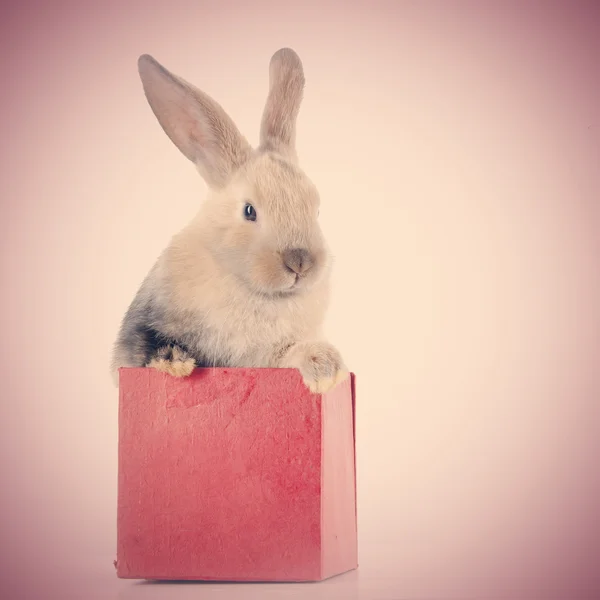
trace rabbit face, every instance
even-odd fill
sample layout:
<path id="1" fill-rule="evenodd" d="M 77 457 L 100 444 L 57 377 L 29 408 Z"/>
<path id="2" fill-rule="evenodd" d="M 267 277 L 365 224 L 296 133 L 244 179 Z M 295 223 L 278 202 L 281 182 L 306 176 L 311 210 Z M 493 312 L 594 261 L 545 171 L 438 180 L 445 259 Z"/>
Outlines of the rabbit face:
<path id="1" fill-rule="evenodd" d="M 297 166 L 273 152 L 259 152 L 243 166 L 230 183 L 221 191 L 210 194 L 203 206 L 198 221 L 202 230 L 198 232 L 215 258 L 227 272 L 234 274 L 255 292 L 270 295 L 288 295 L 306 291 L 319 281 L 329 267 L 330 257 L 317 220 L 319 209 L 319 195 L 313 183 Z"/>
<path id="2" fill-rule="evenodd" d="M 261 122 L 260 145 L 256 150 L 252 148 L 220 105 L 200 90 L 168 71 L 147 54 L 139 58 L 138 66 L 147 99 L 162 128 L 183 154 L 194 163 L 209 187 L 208 197 L 201 210 L 195 227 L 189 230 L 190 235 L 198 235 L 207 245 L 215 260 L 225 267 L 225 271 L 236 276 L 258 293 L 274 295 L 290 295 L 308 290 L 328 272 L 329 256 L 318 222 L 319 195 L 314 185 L 297 164 L 295 145 L 296 121 L 303 93 L 304 77 L 301 61 L 293 50 L 285 48 L 275 53 L 271 59 L 269 71 L 270 88 Z"/>

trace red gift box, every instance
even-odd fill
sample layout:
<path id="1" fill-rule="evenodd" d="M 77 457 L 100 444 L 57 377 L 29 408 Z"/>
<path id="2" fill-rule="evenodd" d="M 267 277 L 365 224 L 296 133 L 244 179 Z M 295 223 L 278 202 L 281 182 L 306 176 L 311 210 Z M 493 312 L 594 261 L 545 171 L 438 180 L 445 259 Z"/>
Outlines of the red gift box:
<path id="1" fill-rule="evenodd" d="M 176 378 L 149 368 L 125 368 L 120 370 L 117 547 L 116 571 L 119 578 L 169 580 L 264 581 L 318 581 L 357 567 L 355 444 L 355 378 L 353 374 L 326 395 L 310 394 L 297 370 L 236 368 L 197 369 L 188 378 Z"/>

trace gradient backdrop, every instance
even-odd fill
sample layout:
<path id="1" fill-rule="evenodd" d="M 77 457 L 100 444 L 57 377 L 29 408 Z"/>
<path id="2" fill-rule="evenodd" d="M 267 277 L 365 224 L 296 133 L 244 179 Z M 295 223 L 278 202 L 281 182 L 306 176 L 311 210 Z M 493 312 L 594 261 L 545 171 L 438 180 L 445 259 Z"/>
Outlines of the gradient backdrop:
<path id="1" fill-rule="evenodd" d="M 0 15 L 1 388 L 0 595 L 3 599 L 200 598 L 214 592 L 220 597 L 417 598 L 599 599 L 600 588 L 600 2 L 314 2 L 142 1 L 66 2 L 25 0 L 2 4 Z M 143 277 L 171 236 L 193 216 L 206 191 L 203 182 L 162 132 L 144 99 L 135 61 L 146 52 L 220 101 L 254 143 L 268 86 L 268 60 L 282 46 L 292 46 L 302 57 L 308 82 L 299 120 L 298 147 L 302 165 L 321 189 L 323 226 L 336 255 L 334 297 L 326 328 L 358 376 L 359 571 L 317 586 L 151 585 L 117 581 L 114 574 L 116 493 L 117 395 L 108 375 L 109 352 L 121 318 Z"/>

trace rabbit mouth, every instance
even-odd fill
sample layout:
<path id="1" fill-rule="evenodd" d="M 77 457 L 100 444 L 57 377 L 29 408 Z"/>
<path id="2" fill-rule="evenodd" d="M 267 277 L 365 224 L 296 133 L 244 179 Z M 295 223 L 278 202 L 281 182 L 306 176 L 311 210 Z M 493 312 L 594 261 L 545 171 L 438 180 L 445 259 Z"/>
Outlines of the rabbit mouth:
<path id="1" fill-rule="evenodd" d="M 286 296 L 291 295 L 295 293 L 300 290 L 299 279 L 300 279 L 297 275 L 294 280 L 290 284 L 283 288 L 281 288 L 275 292 L 275 295 Z"/>
<path id="2" fill-rule="evenodd" d="M 303 286 L 303 279 L 300 275 L 296 274 L 294 280 L 287 286 L 282 289 L 279 289 L 276 293 L 275 291 L 275 295 L 280 296 L 289 296 L 294 294 L 300 292 Z"/>
<path id="3" fill-rule="evenodd" d="M 294 279 L 287 289 L 292 292 L 297 290 L 303 288 L 306 280 L 307 276 L 303 274 L 295 274 L 295 278 Z"/>

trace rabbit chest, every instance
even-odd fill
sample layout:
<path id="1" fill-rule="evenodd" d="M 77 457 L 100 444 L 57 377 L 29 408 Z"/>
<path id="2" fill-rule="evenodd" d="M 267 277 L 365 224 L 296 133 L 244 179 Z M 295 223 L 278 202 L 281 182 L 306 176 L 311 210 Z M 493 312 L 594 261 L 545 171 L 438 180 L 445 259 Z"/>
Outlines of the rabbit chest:
<path id="1" fill-rule="evenodd" d="M 204 293 L 195 295 L 193 306 L 189 305 L 190 296 L 186 294 L 188 301 L 186 307 L 168 311 L 171 317 L 164 325 L 173 338 L 183 340 L 196 357 L 199 364 L 215 366 L 266 367 L 272 365 L 274 354 L 282 345 L 314 338 L 319 335 L 324 309 L 323 302 L 309 294 L 278 298 L 267 298 L 250 294 L 246 291 L 234 290 L 227 286 L 206 288 Z"/>
<path id="2" fill-rule="evenodd" d="M 198 320 L 202 324 L 198 344 L 198 351 L 215 357 L 217 363 L 225 363 L 237 366 L 270 366 L 275 349 L 283 344 L 303 340 L 315 335 L 320 325 L 321 318 L 312 308 L 308 299 L 289 299 L 267 300 L 263 298 L 246 298 L 242 301 L 225 303 L 220 306 L 213 306 Z"/>

